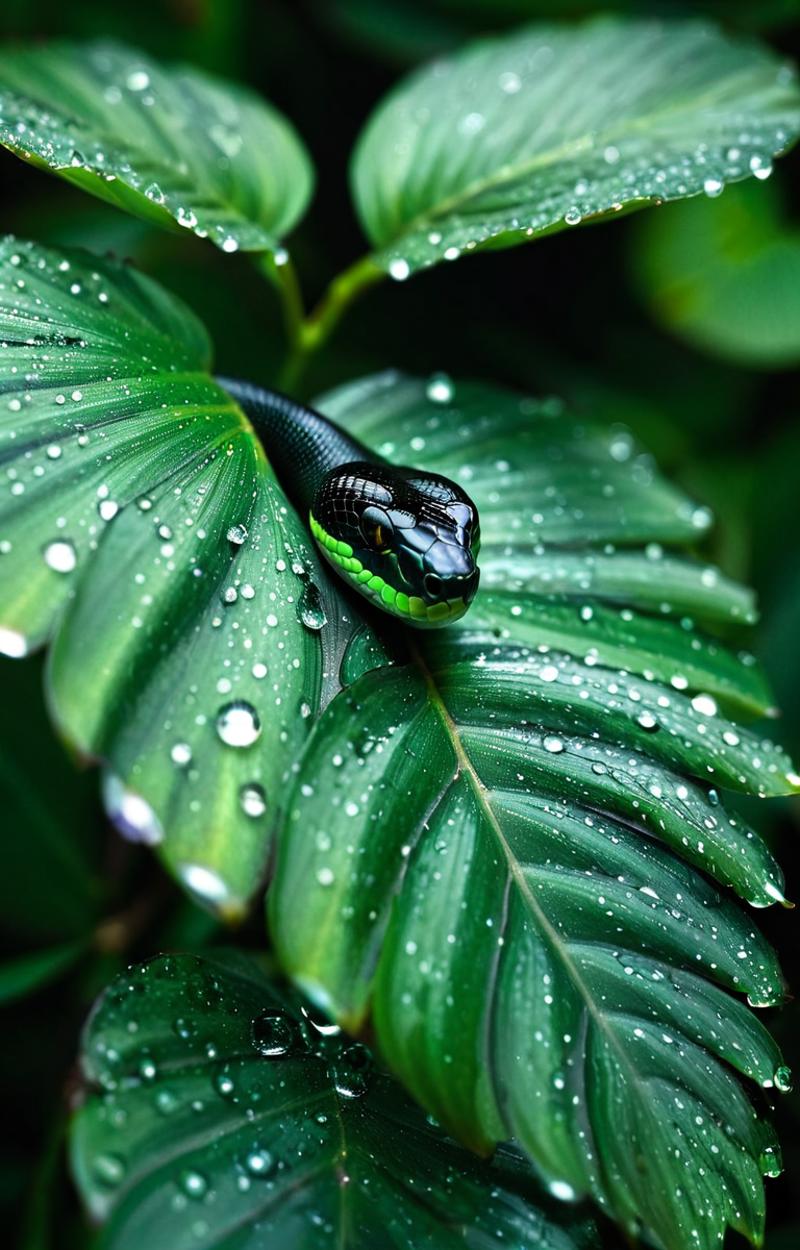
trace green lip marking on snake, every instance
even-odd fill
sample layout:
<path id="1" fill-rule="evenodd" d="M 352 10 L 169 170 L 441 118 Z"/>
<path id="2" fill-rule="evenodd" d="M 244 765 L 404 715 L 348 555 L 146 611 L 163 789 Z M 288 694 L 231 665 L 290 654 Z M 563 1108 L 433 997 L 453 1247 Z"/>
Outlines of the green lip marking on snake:
<path id="1" fill-rule="evenodd" d="M 310 530 L 323 557 L 347 584 L 384 611 L 415 627 L 436 628 L 456 620 L 466 612 L 478 588 L 479 519 L 476 507 L 461 488 L 443 476 L 416 469 L 391 465 L 318 413 L 278 393 L 222 377 L 218 382 L 242 407 L 264 445 L 268 458 L 296 507 L 308 517 Z"/>

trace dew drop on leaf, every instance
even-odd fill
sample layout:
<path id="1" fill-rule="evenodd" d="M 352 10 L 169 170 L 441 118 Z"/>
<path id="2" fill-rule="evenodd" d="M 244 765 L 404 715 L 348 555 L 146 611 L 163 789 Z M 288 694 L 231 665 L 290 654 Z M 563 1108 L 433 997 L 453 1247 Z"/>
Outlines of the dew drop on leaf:
<path id="1" fill-rule="evenodd" d="M 776 1088 L 783 1093 L 787 1093 L 791 1091 L 792 1087 L 792 1075 L 791 1070 L 788 1066 L 782 1065 L 775 1070 L 774 1077 L 774 1083 Z"/>
<path id="2" fill-rule="evenodd" d="M 277 1009 L 269 1009 L 254 1019 L 251 1028 L 251 1037 L 254 1048 L 263 1056 L 271 1059 L 284 1057 L 291 1051 L 297 1039 L 296 1026 L 286 1013 Z"/>
<path id="3" fill-rule="evenodd" d="M 318 631 L 326 624 L 327 618 L 322 602 L 319 590 L 314 583 L 308 582 L 304 587 L 298 601 L 298 615 L 301 622 L 305 627 L 313 631 Z"/>
<path id="4" fill-rule="evenodd" d="M 247 783 L 240 788 L 239 799 L 242 810 L 246 815 L 255 818 L 263 816 L 266 810 L 266 795 L 263 787 L 258 783 Z"/>
<path id="5" fill-rule="evenodd" d="M 96 1156 L 93 1166 L 94 1176 L 101 1185 L 110 1188 L 114 1188 L 122 1182 L 126 1173 L 126 1166 L 122 1157 L 116 1154 L 104 1153 Z"/>
<path id="6" fill-rule="evenodd" d="M 234 748 L 246 748 L 252 746 L 259 738 L 262 728 L 260 719 L 254 707 L 246 701 L 238 700 L 225 705 L 219 710 L 216 720 L 217 733 L 222 742 Z"/>
<path id="7" fill-rule="evenodd" d="M 71 573 L 75 568 L 77 563 L 77 555 L 73 543 L 67 540 L 54 540 L 45 546 L 43 554 L 45 562 L 50 569 L 61 574 Z"/>

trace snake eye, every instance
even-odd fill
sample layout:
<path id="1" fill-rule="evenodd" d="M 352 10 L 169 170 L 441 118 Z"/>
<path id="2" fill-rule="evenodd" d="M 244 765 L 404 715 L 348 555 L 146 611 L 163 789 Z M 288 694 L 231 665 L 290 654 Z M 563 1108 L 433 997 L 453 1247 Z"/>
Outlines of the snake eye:
<path id="1" fill-rule="evenodd" d="M 381 509 L 369 505 L 362 513 L 360 524 L 362 533 L 370 548 L 380 553 L 385 553 L 391 550 L 394 533 L 393 525 L 386 513 Z"/>

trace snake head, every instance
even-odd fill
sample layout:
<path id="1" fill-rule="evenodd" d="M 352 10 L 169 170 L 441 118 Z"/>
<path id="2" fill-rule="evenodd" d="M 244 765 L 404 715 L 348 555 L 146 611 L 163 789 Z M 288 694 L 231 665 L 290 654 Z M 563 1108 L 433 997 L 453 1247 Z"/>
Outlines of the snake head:
<path id="1" fill-rule="evenodd" d="M 478 588 L 479 521 L 476 506 L 459 486 L 442 476 L 413 469 L 366 462 L 352 462 L 333 469 L 321 482 L 311 508 L 310 525 L 323 556 L 351 586 L 384 610 L 410 624 L 427 628 L 448 624 L 464 615 Z"/>

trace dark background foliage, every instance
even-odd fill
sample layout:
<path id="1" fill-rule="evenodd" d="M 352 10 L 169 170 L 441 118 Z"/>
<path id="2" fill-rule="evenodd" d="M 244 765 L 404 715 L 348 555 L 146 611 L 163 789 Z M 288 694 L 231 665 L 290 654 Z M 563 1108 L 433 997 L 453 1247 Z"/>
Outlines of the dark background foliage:
<path id="1" fill-rule="evenodd" d="M 764 613 L 755 648 L 768 669 L 783 713 L 775 733 L 800 757 L 800 552 L 796 540 L 800 425 L 797 421 L 798 371 L 767 372 L 709 356 L 681 342 L 653 322 L 640 298 L 637 276 L 649 213 L 425 273 L 404 285 L 386 284 L 367 295 L 316 362 L 305 382 L 307 392 L 385 366 L 486 377 L 541 393 L 556 391 L 601 422 L 625 421 L 685 488 L 716 510 L 720 522 L 708 553 L 730 574 L 756 586 Z M 5 959 L 69 940 L 75 944 L 72 967 L 34 995 L 2 1006 L 0 1092 L 4 1130 L 0 1151 L 2 1243 L 32 1250 L 84 1246 L 87 1236 L 58 1151 L 80 1024 L 94 995 L 125 962 L 163 949 L 198 946 L 215 938 L 214 923 L 183 901 L 146 852 L 127 846 L 108 828 L 98 801 L 96 776 L 78 773 L 55 740 L 43 707 L 41 664 L 3 662 L 0 672 L 3 713 L 0 735 L 0 806 L 5 834 L 0 885 L 0 957 Z M 466 38 L 533 18 L 572 18 L 600 9 L 639 13 L 701 12 L 762 37 L 790 55 L 800 54 L 800 4 L 795 0 L 715 0 L 695 4 L 534 0 L 148 0 L 109 6 L 105 0 L 1 0 L 0 33 L 5 38 L 116 35 L 164 59 L 184 60 L 254 85 L 295 121 L 319 169 L 316 199 L 291 248 L 308 298 L 316 298 L 329 278 L 364 250 L 346 188 L 346 162 L 363 119 L 403 69 Z M 4 155 L 0 159 L 0 229 L 51 243 L 70 243 L 127 256 L 186 299 L 210 327 L 221 372 L 273 384 L 284 349 L 280 319 L 268 289 L 243 257 L 230 258 L 192 239 L 153 230 Z M 784 1178 L 770 1183 L 768 1250 L 788 1250 L 800 1243 L 800 1094 L 781 1101 L 778 1114 L 786 1165 Z M 774 800 L 755 815 L 787 870 L 789 896 L 798 895 L 798 804 Z M 792 914 L 774 909 L 759 918 L 782 953 L 789 981 L 797 983 Z M 800 1007 L 792 1004 L 768 1022 L 796 1067 Z M 800 154 L 780 163 L 774 178 L 794 217 L 798 210 Z M 241 937 L 257 946 L 263 941 L 259 916 Z"/>

